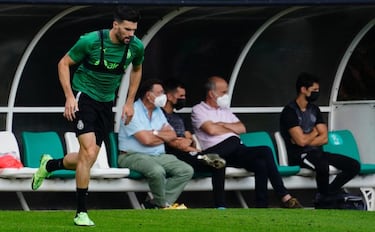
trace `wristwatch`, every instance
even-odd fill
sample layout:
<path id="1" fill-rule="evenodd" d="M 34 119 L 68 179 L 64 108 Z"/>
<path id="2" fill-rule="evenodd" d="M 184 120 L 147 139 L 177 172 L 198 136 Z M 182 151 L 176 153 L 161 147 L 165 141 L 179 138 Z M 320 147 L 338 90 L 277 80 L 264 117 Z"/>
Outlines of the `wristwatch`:
<path id="1" fill-rule="evenodd" d="M 153 135 L 157 136 L 158 135 L 158 131 L 157 130 L 153 130 L 152 133 Z"/>

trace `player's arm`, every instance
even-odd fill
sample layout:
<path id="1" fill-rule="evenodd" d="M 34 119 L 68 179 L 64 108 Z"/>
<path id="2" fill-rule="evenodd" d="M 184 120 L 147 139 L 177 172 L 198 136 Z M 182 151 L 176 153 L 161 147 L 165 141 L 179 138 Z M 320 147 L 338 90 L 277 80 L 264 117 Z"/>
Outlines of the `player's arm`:
<path id="1" fill-rule="evenodd" d="M 125 124 L 129 123 L 134 113 L 134 110 L 133 105 L 138 88 L 141 80 L 142 74 L 142 65 L 137 65 L 139 66 L 133 66 L 130 75 L 129 87 L 128 92 L 127 99 L 123 107 L 122 116 L 123 119 L 125 119 Z"/>
<path id="2" fill-rule="evenodd" d="M 75 113 L 78 109 L 78 105 L 76 101 L 71 87 L 70 74 L 70 66 L 74 65 L 75 63 L 70 57 L 70 56 L 66 54 L 59 62 L 58 65 L 58 74 L 61 86 L 62 86 L 66 100 L 64 113 L 64 117 L 65 117 L 70 121 L 72 121 L 75 117 Z"/>

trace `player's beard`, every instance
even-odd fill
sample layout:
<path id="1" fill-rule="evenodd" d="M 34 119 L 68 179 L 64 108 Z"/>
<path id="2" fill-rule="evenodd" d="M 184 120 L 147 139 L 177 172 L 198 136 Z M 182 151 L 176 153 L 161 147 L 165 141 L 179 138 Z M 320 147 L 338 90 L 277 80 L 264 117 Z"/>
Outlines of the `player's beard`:
<path id="1" fill-rule="evenodd" d="M 129 44 L 131 39 L 131 37 L 127 36 L 129 37 L 121 37 L 121 36 L 120 34 L 116 34 L 116 37 L 118 41 L 122 44 Z"/>

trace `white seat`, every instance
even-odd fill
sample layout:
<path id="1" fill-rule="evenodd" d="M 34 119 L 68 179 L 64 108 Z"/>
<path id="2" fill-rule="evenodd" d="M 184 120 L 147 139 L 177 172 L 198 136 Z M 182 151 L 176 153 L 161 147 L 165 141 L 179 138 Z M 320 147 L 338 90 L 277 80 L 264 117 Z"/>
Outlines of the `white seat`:
<path id="1" fill-rule="evenodd" d="M 252 172 L 250 172 L 243 168 L 227 167 L 226 168 L 226 172 L 225 170 L 226 177 L 241 177 L 254 176 L 254 173 Z"/>
<path id="2" fill-rule="evenodd" d="M 202 149 L 199 141 L 196 135 L 194 134 L 192 134 L 192 138 L 195 144 L 197 149 L 200 150 Z"/>
<path id="3" fill-rule="evenodd" d="M 289 165 L 287 152 L 285 142 L 280 132 L 278 131 L 277 130 L 274 134 L 275 140 L 277 145 L 279 160 L 280 165 L 287 166 Z M 315 174 L 316 173 L 312 170 L 305 168 L 301 168 L 300 172 L 296 175 L 305 176 L 314 176 Z M 328 172 L 332 175 L 337 174 L 341 171 L 330 165 L 329 168 L 330 171 Z"/>
<path id="4" fill-rule="evenodd" d="M 12 154 L 16 159 L 21 160 L 20 157 L 19 147 L 16 139 L 14 135 L 11 131 L 0 131 L 0 155 L 3 154 Z M 36 168 L 22 167 L 24 168 L 0 168 L 0 178 L 31 178 L 36 171 L 38 169 Z"/>
<path id="5" fill-rule="evenodd" d="M 129 169 L 125 168 L 110 168 L 108 162 L 106 148 L 104 141 L 102 144 L 96 161 L 91 169 L 90 173 L 90 177 L 93 178 L 120 178 L 127 177 L 130 173 Z M 74 132 L 66 132 L 64 135 L 67 151 L 69 153 L 74 152 L 78 152 L 80 146 L 77 138 Z"/>

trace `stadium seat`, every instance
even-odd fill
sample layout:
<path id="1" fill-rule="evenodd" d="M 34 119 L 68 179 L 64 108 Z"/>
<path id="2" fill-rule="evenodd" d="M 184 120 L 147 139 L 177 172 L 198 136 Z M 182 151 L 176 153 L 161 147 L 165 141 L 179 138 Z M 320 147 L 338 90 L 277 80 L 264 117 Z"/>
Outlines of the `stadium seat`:
<path id="1" fill-rule="evenodd" d="M 300 170 L 300 166 L 284 166 L 280 165 L 278 160 L 276 154 L 273 142 L 270 136 L 267 132 L 263 131 L 258 131 L 256 132 L 251 132 L 245 133 L 240 135 L 241 141 L 242 141 L 244 145 L 251 147 L 252 146 L 268 146 L 272 151 L 276 165 L 281 176 L 289 176 L 297 174 Z"/>
<path id="2" fill-rule="evenodd" d="M 0 131 L 0 155 L 6 154 L 10 154 L 16 158 L 17 159 L 21 161 L 21 160 L 18 143 L 14 135 L 11 131 Z M 3 178 L 31 178 L 37 169 L 35 168 L 27 167 L 27 166 L 23 168 L 0 168 L 0 177 Z"/>
<path id="3" fill-rule="evenodd" d="M 109 152 L 110 150 L 109 163 L 112 168 L 113 167 L 117 168 L 118 166 L 118 133 L 112 132 L 109 135 L 109 148 L 110 146 Z"/>
<path id="4" fill-rule="evenodd" d="M 38 168 L 40 164 L 40 159 L 41 155 L 46 154 L 51 155 L 54 159 L 64 158 L 64 153 L 63 148 L 61 140 L 59 136 L 56 132 L 52 131 L 40 132 L 33 132 L 25 131 L 21 133 L 23 143 L 24 161 L 25 166 L 34 168 Z M 49 178 L 75 178 L 75 171 L 69 170 L 58 170 L 53 172 Z"/>
<path id="5" fill-rule="evenodd" d="M 104 142 L 103 142 L 101 147 L 96 161 L 91 169 L 90 177 L 93 178 L 121 178 L 125 177 L 129 175 L 129 170 L 125 168 L 110 168 L 108 163 L 106 147 Z M 78 152 L 80 146 L 77 138 L 74 132 L 65 132 L 64 135 L 67 151 L 67 153 L 76 152 Z"/>
<path id="6" fill-rule="evenodd" d="M 21 168 L 0 168 L 0 177 L 3 179 L 7 179 L 11 180 L 10 184 L 11 183 L 15 185 L 18 190 L 22 187 L 21 184 L 16 183 L 15 180 L 19 180 L 22 179 L 26 181 L 32 178 L 33 174 L 36 172 L 37 168 L 28 167 L 23 163 L 25 167 Z M 18 143 L 12 131 L 0 131 L 0 154 L 10 154 L 22 162 L 20 155 Z M 20 191 L 15 191 L 20 204 L 24 210 L 29 211 L 30 208 L 22 192 Z M 6 186 L 2 186 L 3 189 Z"/>
<path id="7" fill-rule="evenodd" d="M 368 174 L 375 173 L 375 164 L 365 164 L 361 162 L 361 160 L 356 141 L 352 133 L 348 130 L 335 130 L 337 131 L 332 131 L 328 132 L 328 143 L 323 146 L 324 151 L 344 155 L 352 158 L 360 162 L 360 174 Z"/>

